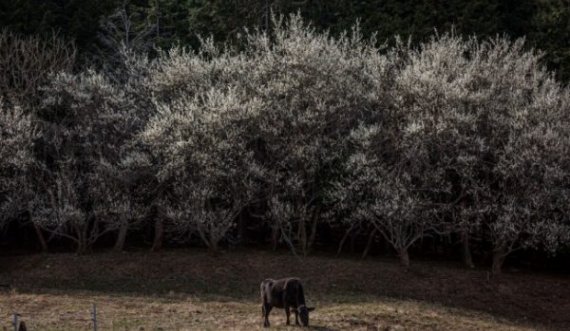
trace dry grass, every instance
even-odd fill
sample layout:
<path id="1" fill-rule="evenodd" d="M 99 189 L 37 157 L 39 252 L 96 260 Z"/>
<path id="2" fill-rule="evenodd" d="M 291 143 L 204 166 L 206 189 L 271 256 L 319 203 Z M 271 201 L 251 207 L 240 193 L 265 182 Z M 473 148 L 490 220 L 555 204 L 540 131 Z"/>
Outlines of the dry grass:
<path id="1" fill-rule="evenodd" d="M 192 250 L 155 254 L 137 253 L 76 256 L 69 254 L 0 258 L 0 283 L 12 283 L 15 289 L 0 294 L 0 328 L 9 326 L 12 311 L 21 313 L 30 330 L 90 330 L 90 310 L 92 303 L 97 303 L 100 330 L 262 330 L 258 288 L 259 282 L 266 277 L 299 276 L 305 280 L 309 304 L 319 307 L 310 317 L 314 330 L 499 330 L 566 329 L 570 324 L 568 313 L 570 306 L 570 279 L 543 276 L 515 274 L 487 281 L 485 271 L 471 271 L 419 262 L 410 272 L 404 272 L 392 261 L 364 261 L 323 257 L 310 257 L 300 261 L 288 255 L 249 251 L 227 253 L 219 257 L 212 257 L 202 251 Z M 286 329 L 283 311 L 274 310 L 271 315 L 272 329 Z"/>
<path id="2" fill-rule="evenodd" d="M 0 296 L 0 308 L 9 311 L 15 310 L 21 312 L 31 330 L 89 330 L 92 326 L 90 319 L 90 307 L 93 302 L 98 302 L 99 330 L 262 330 L 259 305 L 256 301 L 240 301 L 223 298 L 205 301 L 195 297 L 173 294 L 170 298 L 119 296 L 80 292 L 71 294 L 12 294 Z M 380 298 L 374 302 L 352 303 L 340 303 L 333 300 L 325 300 L 317 302 L 319 307 L 310 318 L 314 330 L 398 330 L 531 330 L 531 327 L 524 327 L 504 320 L 496 319 L 490 315 L 411 301 L 384 299 Z M 275 310 L 271 314 L 272 329 L 285 330 L 299 329 L 285 326 L 285 319 L 283 311 Z M 1 325 L 8 326 L 11 317 L 3 313 Z"/>

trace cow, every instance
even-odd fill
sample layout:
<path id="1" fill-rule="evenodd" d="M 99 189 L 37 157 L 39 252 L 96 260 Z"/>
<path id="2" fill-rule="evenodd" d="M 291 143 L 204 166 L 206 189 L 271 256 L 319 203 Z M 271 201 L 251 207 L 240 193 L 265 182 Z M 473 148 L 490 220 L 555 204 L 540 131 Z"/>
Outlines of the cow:
<path id="1" fill-rule="evenodd" d="M 295 314 L 295 323 L 299 326 L 299 318 L 303 326 L 309 326 L 309 312 L 315 310 L 314 306 L 310 308 L 306 306 L 303 288 L 301 281 L 297 278 L 286 278 L 277 280 L 270 279 L 266 279 L 261 283 L 262 315 L 264 322 L 264 327 L 269 327 L 270 325 L 268 317 L 273 307 L 285 309 L 286 317 L 286 324 L 290 325 L 290 310 L 292 309 Z"/>

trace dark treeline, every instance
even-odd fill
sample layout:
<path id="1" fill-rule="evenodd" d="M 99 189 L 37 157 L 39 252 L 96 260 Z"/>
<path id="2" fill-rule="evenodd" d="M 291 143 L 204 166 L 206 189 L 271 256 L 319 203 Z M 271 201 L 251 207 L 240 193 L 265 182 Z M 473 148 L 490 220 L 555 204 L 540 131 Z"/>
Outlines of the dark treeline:
<path id="1" fill-rule="evenodd" d="M 155 251 L 166 245 L 203 245 L 213 252 L 237 245 L 266 245 L 306 256 L 317 248 L 341 252 L 357 249 L 364 255 L 377 248 L 397 255 L 403 266 L 410 265 L 410 253 L 461 259 L 466 266 L 489 264 L 497 274 L 507 257 L 517 253 L 522 263 L 542 265 L 568 254 L 570 181 L 570 90 L 558 77 L 564 77 L 568 58 L 561 39 L 568 29 L 559 28 L 569 13 L 563 2 L 495 1 L 408 2 L 404 1 L 188 1 L 75 2 L 30 0 L 1 4 L 0 73 L 0 241 L 20 248 L 32 244 L 43 250 L 72 247 L 82 255 L 97 247 L 112 247 L 119 252 L 129 245 L 145 245 Z M 530 46 L 540 43 L 547 60 Z M 273 13 L 299 11 L 293 16 L 269 15 Z M 413 36 L 414 43 L 394 35 Z M 527 41 L 507 38 L 527 36 Z M 544 65 L 558 69 L 558 76 Z"/>
<path id="2" fill-rule="evenodd" d="M 196 35 L 214 36 L 217 41 L 231 40 L 235 42 L 238 35 L 243 33 L 243 27 L 263 27 L 270 24 L 269 12 L 286 14 L 299 12 L 306 19 L 321 29 L 327 29 L 336 34 L 351 28 L 355 21 L 359 19 L 362 32 L 366 37 L 376 32 L 379 41 L 385 41 L 398 34 L 405 38 L 411 36 L 415 42 L 426 41 L 435 30 L 448 31 L 453 25 L 459 34 L 487 37 L 505 35 L 513 38 L 526 37 L 528 45 L 545 51 L 547 64 L 551 70 L 555 70 L 564 81 L 570 80 L 570 3 L 565 0 L 459 0 L 437 1 L 411 0 L 308 0 L 300 1 L 278 0 L 190 0 L 186 1 L 168 0 L 85 0 L 81 1 L 61 0 L 21 0 L 0 2 L 0 28 L 5 27 L 12 31 L 29 35 L 45 35 L 55 31 L 69 40 L 75 41 L 84 60 L 97 56 L 101 47 L 100 34 L 105 30 L 101 25 L 123 7 L 132 20 L 134 30 L 152 26 L 156 45 L 167 48 L 177 44 L 199 46 Z"/>

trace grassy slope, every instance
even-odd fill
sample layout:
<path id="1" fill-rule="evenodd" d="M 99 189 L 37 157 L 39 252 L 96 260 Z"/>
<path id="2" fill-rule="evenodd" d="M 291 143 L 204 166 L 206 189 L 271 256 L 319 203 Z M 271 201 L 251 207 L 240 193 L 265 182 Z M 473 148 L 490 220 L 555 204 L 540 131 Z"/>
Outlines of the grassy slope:
<path id="1" fill-rule="evenodd" d="M 11 283 L 14 289 L 0 293 L 0 328 L 9 326 L 10 314 L 14 311 L 21 313 L 30 330 L 86 330 L 90 327 L 89 312 L 92 303 L 98 303 L 100 330 L 187 330 L 230 329 L 243 330 L 262 329 L 258 284 L 264 277 L 276 278 L 295 275 L 304 279 L 309 303 L 318 307 L 310 319 L 317 330 L 357 329 L 366 330 L 459 330 L 490 330 L 565 329 L 570 326 L 570 278 L 528 274 L 511 274 L 487 281 L 487 272 L 466 270 L 430 263 L 416 263 L 410 272 L 403 272 L 393 261 L 341 259 L 319 256 L 305 258 L 301 261 L 289 255 L 254 251 L 231 252 L 215 258 L 200 250 L 184 250 L 158 254 L 134 253 L 79 256 L 68 254 L 23 256 L 0 259 L 0 283 Z M 275 309 L 270 318 L 275 329 L 284 329 L 284 312 Z"/>

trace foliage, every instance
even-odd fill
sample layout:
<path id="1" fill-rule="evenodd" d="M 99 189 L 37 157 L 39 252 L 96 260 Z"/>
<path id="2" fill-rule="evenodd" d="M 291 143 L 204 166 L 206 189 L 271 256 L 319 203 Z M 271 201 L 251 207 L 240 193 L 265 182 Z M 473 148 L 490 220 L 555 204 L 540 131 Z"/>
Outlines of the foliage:
<path id="1" fill-rule="evenodd" d="M 121 90 L 100 74 L 90 71 L 77 75 L 62 73 L 55 77 L 51 84 L 46 88 L 47 97 L 38 115 L 41 131 L 41 144 L 44 151 L 48 156 L 42 160 L 42 167 L 36 183 L 41 189 L 34 202 L 33 221 L 44 228 L 77 243 L 79 252 L 83 253 L 104 233 L 115 229 L 126 220 L 136 218 L 139 213 L 144 212 L 144 208 L 135 208 L 133 192 L 129 190 L 129 180 L 126 170 L 128 164 L 122 161 L 128 151 L 128 141 L 142 126 L 144 115 L 139 109 L 131 105 L 128 90 Z"/>
<path id="2" fill-rule="evenodd" d="M 175 49 L 159 61 L 149 84 L 156 97 L 153 104 L 158 113 L 149 123 L 141 138 L 148 147 L 152 158 L 158 160 L 158 177 L 161 184 L 168 187 L 162 202 L 167 214 L 178 230 L 183 233 L 198 234 L 201 239 L 212 251 L 217 252 L 219 242 L 226 238 L 234 224 L 236 217 L 252 200 L 256 185 L 253 177 L 257 175 L 252 151 L 247 149 L 247 136 L 248 121 L 255 116 L 261 105 L 258 101 L 246 99 L 237 81 L 245 66 L 242 56 L 236 58 L 226 55 L 219 55 L 210 60 L 208 56 L 217 54 L 217 50 L 209 43 L 211 53 L 193 53 Z"/>
<path id="3" fill-rule="evenodd" d="M 291 16 L 286 23 L 276 21 L 271 35 L 255 34 L 248 36 L 251 55 L 256 66 L 256 74 L 247 81 L 263 87 L 250 86 L 249 90 L 253 92 L 256 98 L 263 100 L 264 106 L 255 126 L 255 139 L 265 171 L 264 185 L 270 198 L 268 211 L 271 227 L 287 241 L 297 243 L 303 254 L 307 254 L 314 243 L 318 224 L 327 220 L 326 211 L 329 207 L 326 201 L 326 192 L 338 170 L 338 165 L 344 154 L 344 142 L 340 138 L 348 133 L 360 115 L 359 111 L 364 107 L 374 107 L 378 101 L 375 94 L 363 95 L 363 91 L 376 88 L 372 80 L 383 74 L 384 58 L 378 55 L 371 44 L 363 40 L 357 28 L 352 34 L 336 39 L 327 34 L 319 34 L 311 27 L 306 26 L 298 16 Z M 375 69 L 381 72 L 372 73 Z"/>
<path id="4" fill-rule="evenodd" d="M 7 105 L 0 100 L 0 230 L 12 219 L 28 209 L 26 200 L 30 195 L 29 187 L 27 184 L 27 179 L 34 162 L 32 153 L 33 143 L 36 131 L 31 121 L 30 116 L 25 114 L 20 106 Z"/>
<path id="5" fill-rule="evenodd" d="M 31 107 L 37 107 L 41 102 L 42 97 L 40 87 L 48 83 L 50 75 L 61 71 L 70 70 L 74 65 L 76 49 L 73 43 L 66 42 L 54 34 L 45 39 L 36 36 L 30 37 L 21 36 L 8 30 L 0 30 L 0 97 L 5 97 L 5 101 L 12 102 L 24 107 L 26 111 Z"/>
<path id="6" fill-rule="evenodd" d="M 568 134 L 564 128 L 568 126 L 568 89 L 563 88 L 540 64 L 540 53 L 525 50 L 522 39 L 514 42 L 499 38 L 482 42 L 472 39 L 466 41 L 454 36 L 445 36 L 434 39 L 410 54 L 409 61 L 397 80 L 401 103 L 397 104 L 398 109 L 407 109 L 410 122 L 414 124 L 431 155 L 426 159 L 447 176 L 447 182 L 453 188 L 442 202 L 448 202 L 459 216 L 453 219 L 457 227 L 481 227 L 495 247 L 496 268 L 500 268 L 501 259 L 513 250 L 546 242 L 553 244 L 560 235 L 561 218 L 557 211 L 565 210 L 563 204 L 553 208 L 554 196 L 566 196 L 567 171 L 562 170 L 567 162 Z"/>
<path id="7" fill-rule="evenodd" d="M 0 3 L 0 26 L 25 35 L 45 35 L 55 31 L 67 39 L 76 41 L 83 60 L 99 55 L 96 46 L 101 28 L 100 21 L 111 16 L 119 9 L 126 8 L 129 15 L 134 14 L 132 26 L 155 26 L 154 39 L 157 46 L 166 49 L 179 45 L 199 48 L 199 43 L 196 35 L 214 36 L 217 41 L 228 41 L 240 43 L 238 35 L 243 35 L 243 27 L 267 29 L 271 27 L 270 12 L 286 15 L 299 12 L 304 19 L 312 22 L 320 31 L 327 30 L 336 36 L 349 29 L 356 20 L 360 20 L 363 34 L 368 37 L 375 33 L 381 42 L 392 39 L 392 35 L 411 36 L 416 44 L 427 41 L 435 29 L 448 32 L 454 25 L 457 32 L 465 36 L 477 35 L 483 37 L 508 36 L 512 38 L 528 36 L 528 45 L 547 51 L 546 61 L 551 69 L 557 70 L 560 78 L 568 82 L 570 64 L 568 28 L 570 9 L 566 0 L 459 0 L 437 1 L 385 0 L 368 0 L 350 1 L 338 0 L 316 1 L 252 0 L 195 0 L 185 1 L 163 0 L 86 0 L 80 2 L 52 0 L 17 0 Z"/>
<path id="8" fill-rule="evenodd" d="M 235 243 L 237 221 L 244 222 L 260 231 L 270 231 L 274 248 L 283 240 L 293 252 L 308 254 L 319 240 L 319 229 L 328 227 L 372 229 L 396 250 L 404 267 L 409 265 L 409 251 L 424 238 L 458 233 L 467 239 L 471 235 L 492 247 L 493 271 L 499 272 L 506 255 L 520 249 L 534 249 L 555 253 L 568 242 L 569 124 L 570 91 L 542 66 L 541 54 L 527 47 L 522 39 L 463 37 L 455 33 L 437 34 L 416 46 L 399 38 L 379 46 L 378 39 L 366 39 L 358 24 L 350 32 L 335 36 L 304 23 L 301 15 L 274 18 L 271 27 L 243 33 L 240 47 L 221 47 L 210 38 L 202 39 L 199 50 L 177 47 L 146 57 L 147 47 L 158 40 L 124 10 L 110 20 L 108 27 L 119 26 L 113 19 L 142 28 L 141 43 L 126 43 L 137 34 L 111 27 L 107 36 L 114 64 L 101 71 L 59 72 L 37 95 L 43 104 L 25 117 L 10 103 L 4 121 L 26 128 L 37 125 L 41 132 L 33 148 L 34 174 L 25 176 L 27 191 L 36 190 L 29 207 L 34 224 L 76 243 L 79 252 L 86 252 L 104 233 L 117 232 L 116 248 L 121 250 L 128 235 L 146 220 L 160 224 L 165 217 L 167 230 L 180 238 L 197 238 L 215 253 L 222 245 Z M 24 152 L 29 150 L 29 138 L 16 129 L 5 136 Z M 23 195 L 8 184 L 4 201 L 17 201 Z M 0 165 L 20 174 L 30 171 L 9 161 Z"/>

